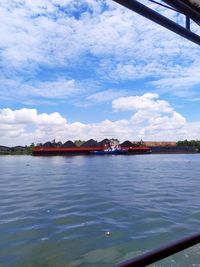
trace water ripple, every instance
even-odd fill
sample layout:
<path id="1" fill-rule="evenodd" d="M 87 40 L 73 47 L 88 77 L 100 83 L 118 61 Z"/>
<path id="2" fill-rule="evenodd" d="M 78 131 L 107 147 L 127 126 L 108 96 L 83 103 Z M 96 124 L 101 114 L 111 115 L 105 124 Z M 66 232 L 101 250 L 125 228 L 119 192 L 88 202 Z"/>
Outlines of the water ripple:
<path id="1" fill-rule="evenodd" d="M 199 230 L 200 211 L 200 187 L 199 176 L 200 168 L 199 163 L 200 155 L 141 155 L 139 156 L 95 157 L 84 156 L 70 157 L 32 157 L 24 156 L 0 157 L 0 167 L 1 171 L 0 184 L 0 261 L 3 267 L 33 267 L 37 266 L 60 267 L 106 267 L 122 260 L 127 259 L 162 244 L 192 233 Z M 184 254 L 164 261 L 159 266 L 189 266 L 197 262 L 197 257 L 200 253 L 200 248 L 196 247 Z"/>

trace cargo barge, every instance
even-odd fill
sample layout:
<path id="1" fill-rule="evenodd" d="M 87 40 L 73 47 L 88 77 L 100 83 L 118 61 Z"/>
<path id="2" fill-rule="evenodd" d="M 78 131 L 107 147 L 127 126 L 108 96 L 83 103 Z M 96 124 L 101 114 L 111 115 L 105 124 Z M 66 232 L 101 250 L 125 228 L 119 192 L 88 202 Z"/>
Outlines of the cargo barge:
<path id="1" fill-rule="evenodd" d="M 48 148 L 38 147 L 32 149 L 32 152 L 34 156 L 51 156 L 58 155 L 92 155 L 96 154 L 92 152 L 96 151 L 103 152 L 105 149 L 105 147 L 83 147 L 63 148 Z M 126 150 L 127 153 L 125 153 L 126 155 L 129 154 L 147 154 L 151 153 L 151 149 L 148 147 L 121 147 L 121 149 Z M 104 153 L 100 153 L 98 154 L 102 154 Z"/>
<path id="2" fill-rule="evenodd" d="M 144 146 L 134 147 L 124 147 L 122 146 L 123 149 L 127 149 L 129 154 L 148 154 L 152 153 L 152 149 L 149 147 Z"/>

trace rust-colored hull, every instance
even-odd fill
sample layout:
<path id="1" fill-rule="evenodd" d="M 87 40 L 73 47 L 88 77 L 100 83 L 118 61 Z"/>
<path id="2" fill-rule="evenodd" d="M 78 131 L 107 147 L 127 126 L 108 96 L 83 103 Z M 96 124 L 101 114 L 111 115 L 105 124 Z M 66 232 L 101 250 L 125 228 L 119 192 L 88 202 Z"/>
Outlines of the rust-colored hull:
<path id="1" fill-rule="evenodd" d="M 38 156 L 42 156 L 61 155 L 91 155 L 90 151 L 103 151 L 104 149 L 104 147 L 96 148 L 98 147 L 84 148 L 78 147 L 76 148 L 34 148 L 32 149 L 33 155 Z M 147 147 L 122 147 L 122 149 L 126 149 L 127 151 L 126 155 L 127 154 L 146 154 L 151 153 L 151 149 Z"/>

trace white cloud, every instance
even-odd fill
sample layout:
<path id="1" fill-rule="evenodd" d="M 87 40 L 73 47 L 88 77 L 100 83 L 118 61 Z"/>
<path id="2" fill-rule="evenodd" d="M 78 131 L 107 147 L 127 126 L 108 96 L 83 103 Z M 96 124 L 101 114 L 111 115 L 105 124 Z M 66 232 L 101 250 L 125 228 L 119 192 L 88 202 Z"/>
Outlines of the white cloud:
<path id="1" fill-rule="evenodd" d="M 50 81 L 36 81 L 33 83 L 23 81 L 19 79 L 18 80 L 6 79 L 0 79 L 1 84 L 0 99 L 9 99 L 9 101 L 18 101 L 22 102 L 23 101 L 27 103 L 32 100 L 40 98 L 41 99 L 46 99 L 50 101 L 61 100 L 65 101 L 68 97 L 74 97 L 80 93 L 84 93 L 84 89 L 81 84 L 80 84 L 74 80 L 68 80 L 61 77 L 56 80 Z"/>
<path id="2" fill-rule="evenodd" d="M 49 115 L 45 113 L 39 114 L 38 114 L 36 109 L 30 109 L 24 108 L 17 110 L 14 111 L 9 108 L 5 109 L 1 109 L 0 112 L 0 124 L 7 125 L 25 125 L 28 123 L 33 123 L 36 125 L 44 125 L 44 126 L 53 124 L 56 125 L 61 125 L 66 123 L 66 119 L 63 118 L 60 114 L 56 112 Z"/>
<path id="3" fill-rule="evenodd" d="M 97 1 L 93 0 L 87 1 L 60 1 L 56 0 L 42 1 L 12 1 L 0 3 L 1 36 L 0 46 L 2 49 L 2 63 L 5 68 L 11 67 L 20 68 L 25 68 L 29 67 L 37 68 L 38 64 L 57 65 L 63 65 L 68 66 L 73 63 L 79 63 L 81 56 L 90 55 L 97 57 L 99 61 L 95 67 L 101 69 L 100 61 L 104 58 L 109 60 L 109 65 L 113 70 L 113 74 L 107 73 L 108 77 L 116 78 L 115 73 L 120 73 L 118 79 L 135 79 L 136 76 L 142 77 L 146 77 L 153 74 L 157 76 L 169 71 L 174 66 L 191 64 L 196 59 L 199 54 L 198 47 L 150 21 L 130 11 L 111 1 Z M 176 20 L 180 19 L 176 14 L 167 10 L 167 16 Z M 76 17 L 74 14 L 79 9 L 80 15 Z M 175 64 L 171 61 L 176 57 Z"/>
<path id="4" fill-rule="evenodd" d="M 75 95 L 81 91 L 81 90 L 75 82 L 74 80 L 68 80 L 60 78 L 60 79 L 54 81 L 42 82 L 38 83 L 35 87 L 33 86 L 30 87 L 32 88 L 26 88 L 29 89 L 25 92 L 23 92 L 25 96 L 26 95 L 31 95 L 46 98 L 53 99 L 58 98 L 66 98 L 70 96 Z"/>
<path id="5" fill-rule="evenodd" d="M 143 139 L 155 140 L 170 139 L 176 140 L 177 138 L 181 138 L 186 132 L 186 119 L 180 114 L 175 111 L 167 101 L 160 100 L 158 94 L 147 93 L 141 96 L 136 96 L 122 97 L 115 100 L 112 103 L 113 108 L 117 111 L 127 111 L 127 110 L 135 112 L 130 120 L 131 124 L 134 125 L 137 136 Z"/>
<path id="6" fill-rule="evenodd" d="M 27 123 L 34 122 L 37 117 L 37 111 L 34 109 L 28 109 L 24 108 L 19 110 L 14 111 L 9 108 L 5 109 L 2 109 L 0 113 L 0 124 L 7 125 L 5 124 L 12 125 L 14 124 L 17 125 L 23 124 L 22 125 Z"/>
<path id="7" fill-rule="evenodd" d="M 2 50 L 1 54 L 2 58 L 1 63 L 5 69 L 12 68 L 16 68 L 16 69 L 29 67 L 31 72 L 33 68 L 37 68 L 38 64 L 53 65 L 66 65 L 71 61 L 78 60 L 80 55 L 88 51 L 88 27 L 92 27 L 92 20 L 95 19 L 86 12 L 89 8 L 96 12 L 94 16 L 101 12 L 102 1 L 60 1 L 54 0 L 50 1 L 19 1 L 12 0 L 8 2 L 1 2 L 0 5 L 1 37 L 0 46 Z M 84 4 L 88 6 L 80 19 L 76 19 L 72 12 L 79 10 L 84 7 Z"/>
<path id="8" fill-rule="evenodd" d="M 179 96 L 198 98 L 198 92 L 193 92 L 192 87 L 200 84 L 199 67 L 199 47 L 180 37 L 111 1 L 97 0 L 51 0 L 45 1 L 39 0 L 33 1 L 27 0 L 0 1 L 1 41 L 0 39 L 1 59 L 0 66 L 2 70 L 0 81 L 1 85 L 0 99 L 15 102 L 33 105 L 40 103 L 52 104 L 54 100 L 64 101 L 69 98 L 80 97 L 79 103 L 84 104 L 83 98 L 96 104 L 119 98 L 113 101 L 113 109 L 118 112 L 127 110 L 135 112 L 128 122 L 133 124 L 120 128 L 121 122 L 105 122 L 105 129 L 99 124 L 90 125 L 77 123 L 73 124 L 64 123 L 59 126 L 59 131 L 61 138 L 67 132 L 69 136 L 74 136 L 74 132 L 86 137 L 91 127 L 96 137 L 104 132 L 109 133 L 109 126 L 112 130 L 111 134 L 117 134 L 123 131 L 124 136 L 147 136 L 151 131 L 155 132 L 156 126 L 161 128 L 163 120 L 166 125 L 178 123 L 183 128 L 184 121 L 176 116 L 175 112 L 168 102 L 158 99 L 158 95 L 131 96 L 123 99 L 124 93 L 120 91 L 107 90 L 100 84 L 106 81 L 114 83 L 127 80 L 133 81 L 150 77 L 152 85 L 160 92 L 167 92 Z M 39 126 L 32 122 L 37 129 L 32 136 L 46 136 L 44 122 Z M 30 137 L 28 130 L 25 122 L 17 126 L 13 133 L 22 132 Z M 182 17 L 161 8 L 161 12 L 165 12 L 167 16 L 182 23 Z M 96 80 L 104 91 L 95 93 L 87 84 L 93 84 Z M 147 121 L 150 128 L 141 131 L 141 124 Z M 45 115 L 44 121 L 48 121 L 49 115 Z M 1 127 L 6 130 L 7 124 Z M 48 77 L 44 70 L 48 69 Z M 84 78 L 88 81 L 83 85 Z M 61 69 L 62 75 L 58 76 Z M 156 123 L 151 122 L 151 117 Z"/>
<path id="9" fill-rule="evenodd" d="M 152 111 L 161 113 L 164 112 L 172 112 L 173 109 L 172 108 L 167 101 L 161 100 L 156 100 L 159 98 L 158 94 L 148 93 L 145 94 L 141 96 L 135 96 L 121 97 L 113 101 L 112 104 L 113 109 L 117 111 L 122 110 L 120 111 L 141 110 Z"/>
<path id="10" fill-rule="evenodd" d="M 49 132 L 51 136 L 58 130 L 62 129 L 67 123 L 66 119 L 62 117 L 59 113 L 55 112 L 56 113 L 46 114 L 47 113 L 38 114 L 37 109 L 29 109 L 25 108 L 17 110 L 12 110 L 8 108 L 6 109 L 0 109 L 0 139 L 6 146 L 6 144 L 10 145 L 15 144 L 26 144 L 33 141 L 35 139 L 40 139 L 40 137 L 44 137 Z"/>
<path id="11" fill-rule="evenodd" d="M 188 63 L 188 66 L 183 66 L 177 65 L 172 68 L 169 72 L 163 73 L 162 77 L 161 77 L 157 80 L 150 82 L 150 84 L 156 86 L 160 91 L 165 92 L 170 92 L 175 95 L 180 96 L 184 96 L 186 97 L 197 94 L 197 92 L 193 91 L 191 88 L 200 84 L 199 66 L 200 62 L 199 58 L 198 58 L 191 64 Z"/>
<path id="12" fill-rule="evenodd" d="M 107 120 L 97 123 L 87 123 L 89 124 L 78 122 L 70 123 L 62 116 L 57 112 L 49 114 L 45 113 L 40 113 L 35 109 L 28 109 L 24 108 L 19 110 L 3 109 L 0 110 L 0 143 L 4 145 L 30 144 L 32 142 L 36 143 L 54 139 L 64 141 L 70 139 L 74 140 L 79 139 L 87 140 L 91 138 L 100 140 L 106 137 L 110 138 L 113 137 L 120 139 L 122 141 L 127 139 L 132 140 L 178 140 L 183 139 L 198 138 L 200 126 L 200 122 L 190 123 L 179 113 L 172 108 L 168 102 L 160 100 L 158 95 L 149 93 L 142 96 L 132 96 L 129 106 L 130 110 L 134 112 L 131 118 L 127 119 L 113 121 Z M 120 109 L 124 111 L 124 105 L 120 105 L 123 103 L 119 98 L 114 102 L 119 104 Z M 129 101 L 131 97 L 127 97 L 127 101 Z"/>
<path id="13" fill-rule="evenodd" d="M 119 97 L 123 95 L 124 95 L 128 94 L 124 91 L 118 90 L 109 89 L 107 90 L 98 92 L 91 95 L 86 98 L 86 100 L 88 100 L 93 103 L 101 102 L 105 102 L 110 101 Z"/>
<path id="14" fill-rule="evenodd" d="M 199 140 L 200 138 L 200 121 L 195 121 L 197 122 L 189 122 L 187 125 L 187 129 L 189 133 L 189 135 L 188 139 L 193 140 Z"/>

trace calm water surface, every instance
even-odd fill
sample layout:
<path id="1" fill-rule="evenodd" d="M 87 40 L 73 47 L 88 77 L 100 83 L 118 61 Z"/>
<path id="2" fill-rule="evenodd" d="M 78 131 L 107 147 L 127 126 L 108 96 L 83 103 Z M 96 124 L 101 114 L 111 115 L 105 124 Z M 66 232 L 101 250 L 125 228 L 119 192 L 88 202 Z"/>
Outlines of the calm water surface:
<path id="1" fill-rule="evenodd" d="M 200 231 L 200 155 L 148 155 L 128 156 L 124 155 L 57 157 L 5 156 L 0 156 L 0 266 L 7 267 L 106 267 L 149 250 L 169 241 Z M 199 266 L 200 260 L 200 247 L 196 246 L 173 257 L 158 263 L 153 266 Z M 110 235 L 105 234 L 109 231 Z"/>

